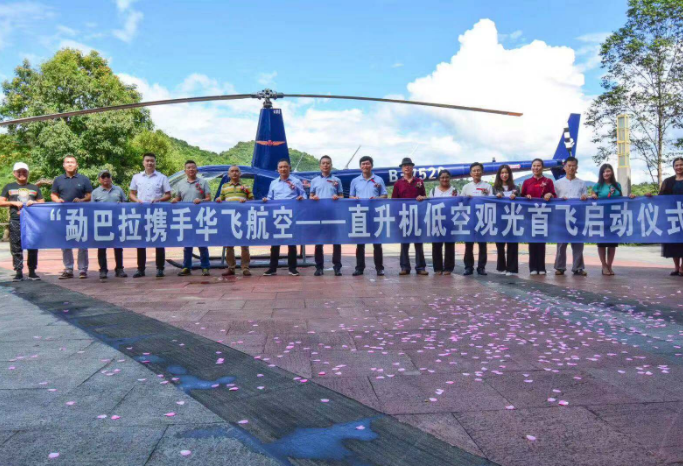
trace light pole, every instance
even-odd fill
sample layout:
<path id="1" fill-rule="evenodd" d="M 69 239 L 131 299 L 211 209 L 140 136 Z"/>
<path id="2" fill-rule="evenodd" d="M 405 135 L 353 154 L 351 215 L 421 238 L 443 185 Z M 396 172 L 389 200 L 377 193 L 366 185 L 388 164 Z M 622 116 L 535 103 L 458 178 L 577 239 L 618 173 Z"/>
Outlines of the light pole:
<path id="1" fill-rule="evenodd" d="M 622 188 L 624 196 L 628 196 L 631 192 L 631 178 L 630 155 L 630 120 L 628 114 L 622 114 L 617 116 L 617 154 L 618 158 L 617 179 Z"/>

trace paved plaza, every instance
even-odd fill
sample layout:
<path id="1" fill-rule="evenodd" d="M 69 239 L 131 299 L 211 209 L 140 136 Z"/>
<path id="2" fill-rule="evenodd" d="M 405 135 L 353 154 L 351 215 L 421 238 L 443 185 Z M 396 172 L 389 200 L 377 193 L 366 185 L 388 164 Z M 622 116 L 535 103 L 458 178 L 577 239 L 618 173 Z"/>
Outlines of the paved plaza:
<path id="1" fill-rule="evenodd" d="M 91 272 L 88 280 L 56 280 L 62 264 L 60 251 L 40 251 L 41 282 L 9 282 L 11 263 L 4 243 L 0 255 L 0 368 L 0 465 L 68 464 L 127 465 L 187 464 L 292 465 L 350 464 L 355 465 L 646 465 L 683 464 L 683 277 L 669 277 L 671 266 L 655 246 L 618 248 L 614 277 L 601 276 L 595 245 L 585 247 L 589 277 L 552 276 L 553 247 L 548 245 L 547 276 L 528 276 L 526 248 L 522 247 L 520 276 L 506 277 L 495 273 L 495 247 L 490 245 L 488 276 L 462 277 L 462 247 L 457 247 L 458 273 L 451 276 L 398 277 L 397 246 L 387 246 L 387 277 L 377 277 L 370 267 L 362 277 L 352 277 L 354 247 L 344 246 L 344 277 L 313 277 L 313 268 L 301 269 L 302 277 L 262 277 L 259 268 L 252 277 L 221 277 L 218 269 L 209 277 L 177 277 L 170 266 L 165 279 L 97 279 L 96 251 L 91 251 Z M 129 276 L 134 270 L 134 250 L 124 251 Z M 181 251 L 169 250 L 169 257 L 179 258 Z"/>

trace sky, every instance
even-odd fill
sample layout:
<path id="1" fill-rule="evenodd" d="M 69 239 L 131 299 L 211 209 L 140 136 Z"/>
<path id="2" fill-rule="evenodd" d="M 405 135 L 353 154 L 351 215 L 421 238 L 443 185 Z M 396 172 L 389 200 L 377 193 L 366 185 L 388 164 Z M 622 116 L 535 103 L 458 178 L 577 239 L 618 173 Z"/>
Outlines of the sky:
<path id="1" fill-rule="evenodd" d="M 592 98 L 600 93 L 599 43 L 625 23 L 626 0 L 578 1 L 411 1 L 373 0 L 336 2 L 278 1 L 244 2 L 217 0 L 102 0 L 0 1 L 0 80 L 8 79 L 25 57 L 37 66 L 63 47 L 97 51 L 110 60 L 113 71 L 126 83 L 135 84 L 145 100 L 191 96 L 254 92 L 267 87 L 286 93 L 334 94 L 401 98 L 524 112 L 521 118 L 397 105 L 337 101 L 329 99 L 290 99 L 276 102 L 283 111 L 289 146 L 317 155 L 328 154 L 342 167 L 360 144 L 359 155 L 373 155 L 377 166 L 395 165 L 410 153 L 419 165 L 498 160 L 526 160 L 537 157 L 551 158 L 569 114 L 586 112 Z M 250 100 L 237 102 L 155 107 L 151 110 L 157 128 L 200 147 L 216 151 L 227 150 L 237 142 L 254 139 L 260 104 Z M 595 179 L 597 168 L 591 158 L 595 151 L 589 128 L 581 127 L 577 152 L 585 179 Z M 633 162 L 634 182 L 646 181 L 641 163 Z"/>

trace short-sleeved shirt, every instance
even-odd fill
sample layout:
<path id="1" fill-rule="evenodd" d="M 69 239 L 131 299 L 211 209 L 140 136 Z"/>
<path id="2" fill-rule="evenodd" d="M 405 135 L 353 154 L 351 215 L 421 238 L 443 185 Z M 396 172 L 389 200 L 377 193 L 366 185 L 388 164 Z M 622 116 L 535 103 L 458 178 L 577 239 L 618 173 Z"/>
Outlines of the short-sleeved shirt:
<path id="1" fill-rule="evenodd" d="M 16 182 L 5 185 L 0 196 L 5 198 L 11 202 L 21 202 L 25 205 L 29 201 L 33 201 L 42 200 L 43 198 L 41 191 L 36 185 L 28 184 L 21 185 Z M 13 220 L 19 220 L 20 216 L 19 211 L 16 207 L 10 205 L 10 218 Z"/>
<path id="2" fill-rule="evenodd" d="M 92 202 L 107 202 L 109 203 L 126 202 L 127 198 L 125 192 L 119 186 L 113 185 L 109 190 L 107 190 L 101 186 L 94 189 L 92 193 Z"/>
<path id="3" fill-rule="evenodd" d="M 310 195 L 316 195 L 322 199 L 327 199 L 331 198 L 335 195 L 339 196 L 343 196 L 343 189 L 341 181 L 338 177 L 331 175 L 326 177 L 321 174 L 312 179 L 310 183 Z"/>
<path id="4" fill-rule="evenodd" d="M 531 195 L 532 198 L 542 198 L 549 193 L 554 197 L 556 197 L 553 181 L 546 177 L 537 178 L 531 177 L 523 182 L 522 189 L 522 196 Z"/>
<path id="5" fill-rule="evenodd" d="M 285 180 L 278 178 L 272 181 L 269 187 L 267 198 L 270 200 L 276 200 L 295 199 L 301 196 L 306 199 L 307 197 L 306 193 L 300 180 L 295 177 L 291 176 Z"/>
<path id="6" fill-rule="evenodd" d="M 378 198 L 379 197 L 388 194 L 384 181 L 381 177 L 371 174 L 370 178 L 366 180 L 362 175 L 360 175 L 351 181 L 350 190 L 350 196 L 362 199 Z"/>
<path id="7" fill-rule="evenodd" d="M 600 198 L 615 198 L 622 197 L 622 189 L 620 183 L 617 182 L 616 184 L 600 184 L 598 183 L 594 185 L 592 189 L 595 194 Z"/>
<path id="8" fill-rule="evenodd" d="M 93 188 L 89 178 L 82 174 L 76 173 L 74 176 L 70 177 L 65 174 L 56 177 L 53 183 L 51 192 L 56 194 L 65 202 L 71 202 L 77 198 L 82 199 L 86 193 L 91 193 Z"/>
<path id="9" fill-rule="evenodd" d="M 174 199 L 180 197 L 182 202 L 192 202 L 196 199 L 204 200 L 207 195 L 211 196 L 209 184 L 203 177 L 197 177 L 194 181 L 190 182 L 187 178 L 181 180 L 176 184 L 173 195 Z"/>
<path id="10" fill-rule="evenodd" d="M 409 183 L 405 178 L 403 178 L 395 182 L 392 194 L 393 199 L 401 198 L 408 199 L 414 199 L 420 196 L 426 196 L 426 192 L 424 182 L 421 178 L 414 177 Z"/>
<path id="11" fill-rule="evenodd" d="M 220 193 L 221 200 L 231 202 L 241 202 L 242 199 L 247 200 L 253 200 L 254 198 L 253 193 L 249 187 L 241 183 L 234 184 L 231 180 L 226 183 L 224 183 L 221 189 L 221 195 Z"/>
<path id="12" fill-rule="evenodd" d="M 164 196 L 165 193 L 173 191 L 167 177 L 155 170 L 151 175 L 147 175 L 145 171 L 135 174 L 131 180 L 131 184 L 129 189 L 137 192 L 137 198 L 143 202 L 151 202 Z"/>
<path id="13" fill-rule="evenodd" d="M 430 198 L 451 197 L 457 196 L 458 192 L 457 191 L 454 187 L 450 186 L 448 190 L 444 191 L 442 191 L 437 185 L 430 190 L 429 196 Z"/>
<path id="14" fill-rule="evenodd" d="M 492 187 L 489 183 L 482 181 L 476 183 L 473 181 L 466 184 L 462 189 L 461 194 L 462 196 L 483 197 L 492 196 Z"/>
<path id="15" fill-rule="evenodd" d="M 576 178 L 569 180 L 566 176 L 554 182 L 556 194 L 559 198 L 576 199 L 580 199 L 583 195 L 587 195 L 587 185 L 583 180 Z"/>

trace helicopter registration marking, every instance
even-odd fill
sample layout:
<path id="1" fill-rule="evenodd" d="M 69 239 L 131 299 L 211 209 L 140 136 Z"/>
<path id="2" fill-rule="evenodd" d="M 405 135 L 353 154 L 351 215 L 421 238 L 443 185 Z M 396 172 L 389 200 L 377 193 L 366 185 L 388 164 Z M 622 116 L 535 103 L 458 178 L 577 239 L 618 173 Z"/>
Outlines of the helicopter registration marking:
<path id="1" fill-rule="evenodd" d="M 436 179 L 439 172 L 445 168 L 440 166 L 438 167 L 423 167 L 415 170 L 418 177 L 427 180 L 432 180 Z M 397 181 L 399 177 L 398 172 L 400 171 L 391 169 L 392 170 L 388 170 L 389 182 L 392 183 Z"/>

